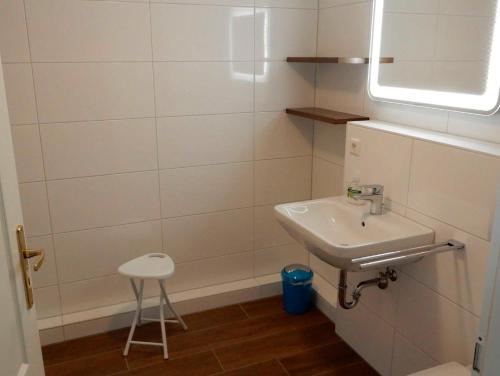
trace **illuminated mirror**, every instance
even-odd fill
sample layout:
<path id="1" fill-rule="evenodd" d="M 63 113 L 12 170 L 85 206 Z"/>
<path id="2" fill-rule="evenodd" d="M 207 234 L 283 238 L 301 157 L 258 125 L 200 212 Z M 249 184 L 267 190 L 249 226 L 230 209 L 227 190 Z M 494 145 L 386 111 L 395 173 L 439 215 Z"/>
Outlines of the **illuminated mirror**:
<path id="1" fill-rule="evenodd" d="M 376 100 L 439 108 L 488 115 L 495 113 L 499 108 L 500 78 L 500 23 L 496 21 L 499 16 L 500 1 L 492 0 L 374 0 L 369 91 L 371 97 Z M 380 56 L 390 56 L 395 58 L 394 64 L 379 64 Z"/>

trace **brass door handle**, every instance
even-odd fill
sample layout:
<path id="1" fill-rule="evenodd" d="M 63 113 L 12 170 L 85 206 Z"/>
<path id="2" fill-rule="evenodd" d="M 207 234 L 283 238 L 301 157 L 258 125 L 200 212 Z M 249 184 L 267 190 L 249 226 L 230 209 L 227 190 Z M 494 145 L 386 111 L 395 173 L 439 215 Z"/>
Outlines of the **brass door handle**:
<path id="1" fill-rule="evenodd" d="M 39 257 L 38 261 L 34 265 L 34 271 L 38 271 L 41 267 L 44 261 L 45 255 L 43 250 L 33 250 L 27 249 L 26 242 L 23 225 L 17 225 L 16 232 L 17 238 L 21 264 L 24 282 L 26 299 L 28 309 L 32 308 L 34 303 L 33 296 L 33 289 L 32 282 L 30 276 L 29 264 L 28 259 L 35 257 Z"/>
<path id="2" fill-rule="evenodd" d="M 26 250 L 22 250 L 23 256 L 25 259 L 29 259 L 35 257 L 40 257 L 36 263 L 34 264 L 33 268 L 35 272 L 39 270 L 43 264 L 45 258 L 45 254 L 43 249 L 37 250 L 28 250 L 24 249 Z"/>

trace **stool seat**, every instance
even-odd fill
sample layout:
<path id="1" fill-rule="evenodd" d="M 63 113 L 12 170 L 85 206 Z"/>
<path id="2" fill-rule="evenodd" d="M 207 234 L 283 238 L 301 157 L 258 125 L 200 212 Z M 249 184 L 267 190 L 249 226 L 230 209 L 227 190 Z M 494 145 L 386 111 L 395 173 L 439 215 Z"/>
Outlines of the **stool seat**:
<path id="1" fill-rule="evenodd" d="M 175 268 L 174 263 L 168 255 L 161 253 L 150 253 L 134 259 L 120 266 L 118 270 L 119 273 L 130 278 L 163 280 L 169 278 L 174 272 Z"/>

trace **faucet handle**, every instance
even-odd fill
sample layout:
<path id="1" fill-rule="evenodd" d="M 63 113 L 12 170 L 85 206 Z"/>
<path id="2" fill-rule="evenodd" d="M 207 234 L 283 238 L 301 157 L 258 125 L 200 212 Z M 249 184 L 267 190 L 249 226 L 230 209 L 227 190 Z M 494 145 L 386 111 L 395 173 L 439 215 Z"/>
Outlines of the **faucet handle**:
<path id="1" fill-rule="evenodd" d="M 358 187 L 364 193 L 362 194 L 382 195 L 384 191 L 384 186 L 382 185 L 374 184 L 371 184 L 367 185 L 362 185 Z"/>

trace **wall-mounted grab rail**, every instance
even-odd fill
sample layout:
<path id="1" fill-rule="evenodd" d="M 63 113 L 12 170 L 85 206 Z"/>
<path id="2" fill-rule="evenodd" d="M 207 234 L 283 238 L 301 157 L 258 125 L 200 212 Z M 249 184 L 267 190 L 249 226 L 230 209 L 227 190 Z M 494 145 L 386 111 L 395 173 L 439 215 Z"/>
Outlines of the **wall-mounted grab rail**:
<path id="1" fill-rule="evenodd" d="M 359 264 L 360 270 L 365 270 L 377 268 L 382 268 L 386 266 L 394 266 L 416 261 L 427 255 L 435 254 L 448 251 L 459 250 L 465 250 L 465 245 L 458 241 L 452 239 L 445 242 L 417 247 L 396 251 L 358 258 L 352 260 L 352 263 Z"/>

